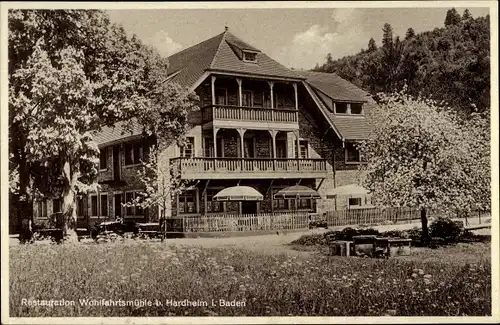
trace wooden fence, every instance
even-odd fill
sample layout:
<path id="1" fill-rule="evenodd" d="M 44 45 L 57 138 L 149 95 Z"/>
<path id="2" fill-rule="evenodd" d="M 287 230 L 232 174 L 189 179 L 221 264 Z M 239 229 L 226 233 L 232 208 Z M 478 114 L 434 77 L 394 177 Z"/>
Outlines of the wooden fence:
<path id="1" fill-rule="evenodd" d="M 366 209 L 357 209 L 333 211 L 326 212 L 321 217 L 317 214 L 305 212 L 274 213 L 256 214 L 219 214 L 195 216 L 187 216 L 172 218 L 167 220 L 170 230 L 176 232 L 234 232 L 274 230 L 272 231 L 308 229 L 310 221 L 326 221 L 328 227 L 336 227 L 362 225 L 370 226 L 384 224 L 401 224 L 419 222 L 420 218 L 420 210 L 408 208 L 370 208 Z M 431 218 L 443 215 L 437 212 L 428 211 L 427 218 Z"/>
<path id="2" fill-rule="evenodd" d="M 420 220 L 420 210 L 407 208 L 388 208 L 384 209 L 374 208 L 368 209 L 356 209 L 348 210 L 330 211 L 325 213 L 328 227 L 331 227 L 354 225 L 374 225 L 386 223 L 411 223 L 417 220 Z"/>
<path id="3" fill-rule="evenodd" d="M 203 216 L 187 216 L 182 218 L 182 228 L 184 232 L 222 232 L 270 230 L 281 230 L 304 229 L 308 228 L 309 213 L 305 212 L 299 212 L 295 213 L 283 213 L 251 214 L 240 215 L 236 214 L 205 215 Z"/>

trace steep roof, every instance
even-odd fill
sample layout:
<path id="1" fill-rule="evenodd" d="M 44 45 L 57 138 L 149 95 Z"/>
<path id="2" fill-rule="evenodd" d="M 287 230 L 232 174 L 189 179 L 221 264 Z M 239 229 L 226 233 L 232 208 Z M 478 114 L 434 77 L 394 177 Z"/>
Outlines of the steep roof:
<path id="1" fill-rule="evenodd" d="M 260 76 L 290 78 L 299 80 L 305 78 L 282 65 L 269 57 L 256 48 L 243 41 L 229 32 L 226 31 L 214 37 L 177 53 L 169 57 L 169 74 L 178 73 L 170 79 L 185 87 L 191 87 L 202 76 L 204 72 L 212 71 L 240 73 Z M 239 51 L 248 50 L 256 53 L 256 62 L 245 62 L 241 60 L 237 53 L 238 49 Z"/>
<path id="2" fill-rule="evenodd" d="M 307 78 L 305 82 L 310 86 L 314 92 L 313 97 L 320 107 L 324 114 L 330 121 L 336 131 L 340 133 L 341 137 L 345 140 L 350 141 L 366 139 L 369 135 L 370 131 L 370 122 L 367 113 L 375 103 L 369 94 L 356 86 L 333 73 L 326 73 L 306 71 L 300 71 L 300 74 Z M 324 100 L 330 98 L 335 100 L 342 101 L 365 103 L 364 108 L 365 113 L 364 116 L 343 116 L 334 114 L 332 104 L 330 100 Z"/>
<path id="3" fill-rule="evenodd" d="M 138 123 L 134 123 L 131 131 L 126 131 L 124 126 L 126 122 L 118 122 L 112 127 L 108 127 L 106 126 L 101 129 L 101 131 L 94 134 L 94 140 L 98 145 L 110 143 L 117 141 L 121 141 L 130 137 L 134 137 L 142 135 L 142 129 Z"/>
<path id="4" fill-rule="evenodd" d="M 299 71 L 300 74 L 307 78 L 307 82 L 333 99 L 338 101 L 361 102 L 367 102 L 368 93 L 360 89 L 353 84 L 334 73 L 329 73 L 306 71 Z"/>

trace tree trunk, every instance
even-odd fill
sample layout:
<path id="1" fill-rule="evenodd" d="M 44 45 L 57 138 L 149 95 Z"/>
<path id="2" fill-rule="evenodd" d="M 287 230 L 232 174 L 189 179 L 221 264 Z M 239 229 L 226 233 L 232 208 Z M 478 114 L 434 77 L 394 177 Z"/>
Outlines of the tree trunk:
<path id="1" fill-rule="evenodd" d="M 67 241 L 72 242 L 78 241 L 78 237 L 76 231 L 76 222 L 77 218 L 76 213 L 76 198 L 75 194 L 73 190 L 73 183 L 76 178 L 76 175 L 71 173 L 71 168 L 69 162 L 65 161 L 63 167 L 64 185 L 62 193 L 63 197 L 62 198 L 62 215 L 63 213 L 62 221 L 60 226 L 62 229 L 63 235 Z"/>
<path id="2" fill-rule="evenodd" d="M 19 242 L 24 243 L 30 242 L 33 236 L 33 204 L 29 192 L 30 180 L 30 176 L 28 168 L 26 159 L 24 157 L 20 157 L 18 161 L 19 161 L 18 169 L 19 175 L 19 196 L 17 204 L 17 210 L 18 214 L 16 217 L 20 219 L 19 236 Z"/>
<path id="3" fill-rule="evenodd" d="M 163 242 L 166 236 L 167 227 L 165 215 L 165 209 L 163 208 L 160 213 L 160 218 L 162 221 L 161 233 L 162 232 L 161 238 L 161 242 Z"/>
<path id="4" fill-rule="evenodd" d="M 430 238 L 429 239 L 428 222 L 427 215 L 427 211 L 424 207 L 420 210 L 420 214 L 422 226 L 422 242 L 428 242 Z"/>

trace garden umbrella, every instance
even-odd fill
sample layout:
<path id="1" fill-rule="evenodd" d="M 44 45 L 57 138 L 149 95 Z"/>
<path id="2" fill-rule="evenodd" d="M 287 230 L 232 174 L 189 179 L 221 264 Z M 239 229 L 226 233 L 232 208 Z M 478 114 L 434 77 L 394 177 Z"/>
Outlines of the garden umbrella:
<path id="1" fill-rule="evenodd" d="M 212 197 L 216 201 L 259 201 L 263 200 L 263 195 L 253 188 L 248 186 L 232 186 L 234 187 L 229 187 L 222 190 Z"/>
<path id="2" fill-rule="evenodd" d="M 349 196 L 360 195 L 364 195 L 368 194 L 368 191 L 363 187 L 359 185 L 353 184 L 337 187 L 333 189 L 327 193 L 327 198 L 334 198 L 338 196 Z"/>
<path id="3" fill-rule="evenodd" d="M 290 186 L 282 189 L 277 192 L 274 196 L 275 199 L 307 199 L 305 198 L 314 199 L 320 199 L 321 197 L 315 190 L 310 188 L 306 186 L 298 185 L 293 185 L 295 186 Z"/>

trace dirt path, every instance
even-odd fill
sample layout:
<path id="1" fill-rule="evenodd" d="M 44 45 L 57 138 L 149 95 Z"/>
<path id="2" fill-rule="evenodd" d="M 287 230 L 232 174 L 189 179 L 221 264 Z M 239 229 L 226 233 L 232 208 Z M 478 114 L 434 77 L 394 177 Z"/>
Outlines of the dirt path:
<path id="1" fill-rule="evenodd" d="M 209 238 L 188 238 L 168 239 L 164 242 L 168 245 L 198 246 L 203 247 L 219 247 L 245 249 L 262 253 L 277 254 L 307 254 L 307 251 L 298 251 L 287 245 L 304 235 L 317 234 L 333 230 L 343 230 L 345 226 L 326 229 L 320 228 L 316 229 L 285 233 L 239 237 Z M 420 225 L 416 223 L 414 224 L 386 225 L 372 227 L 380 231 L 397 230 L 409 229 Z"/>
<path id="2" fill-rule="evenodd" d="M 236 237 L 210 238 L 188 238 L 166 239 L 164 245 L 194 246 L 211 248 L 215 247 L 224 248 L 232 248 L 245 249 L 261 253 L 276 254 L 289 254 L 293 255 L 310 253 L 306 251 L 299 251 L 292 248 L 289 244 L 303 235 L 323 233 L 332 230 L 342 230 L 345 226 L 326 229 L 317 229 L 261 235 L 255 235 Z M 372 228 L 376 229 L 382 232 L 390 230 L 402 230 L 420 226 L 419 222 L 410 224 L 387 225 L 373 226 Z M 18 245 L 19 243 L 16 237 L 10 236 L 9 241 L 9 245 Z M 472 225 L 478 224 L 473 220 L 469 220 L 469 224 Z M 481 232 L 489 232 L 491 229 L 482 229 Z M 45 244 L 41 242 L 39 244 Z"/>

